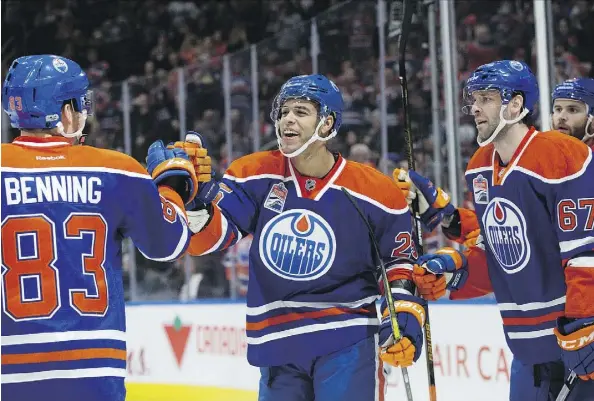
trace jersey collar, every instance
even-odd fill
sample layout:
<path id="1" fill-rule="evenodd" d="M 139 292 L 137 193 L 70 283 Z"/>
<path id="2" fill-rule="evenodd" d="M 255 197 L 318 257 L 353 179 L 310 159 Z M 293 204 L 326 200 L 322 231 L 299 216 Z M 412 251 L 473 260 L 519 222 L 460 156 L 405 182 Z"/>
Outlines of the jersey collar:
<path id="1" fill-rule="evenodd" d="M 492 179 L 493 185 L 502 185 L 506 178 L 518 163 L 522 155 L 528 146 L 532 139 L 538 132 L 534 127 L 530 127 L 529 131 L 523 138 L 507 165 L 502 165 L 500 158 L 494 148 L 493 151 L 493 160 L 492 164 L 493 168 L 493 175 Z"/>
<path id="2" fill-rule="evenodd" d="M 308 198 L 314 200 L 319 200 L 326 191 L 331 187 L 343 170 L 346 164 L 346 160 L 339 154 L 332 168 L 326 176 L 322 178 L 318 178 L 301 175 L 292 165 L 291 161 L 287 157 L 286 159 L 289 169 L 291 178 L 294 182 L 298 198 L 299 197 Z"/>
<path id="3" fill-rule="evenodd" d="M 30 136 L 20 136 L 15 138 L 12 143 L 16 145 L 28 147 L 34 147 L 38 148 L 43 147 L 50 147 L 71 146 L 72 144 L 65 138 L 61 136 L 38 137 Z"/>

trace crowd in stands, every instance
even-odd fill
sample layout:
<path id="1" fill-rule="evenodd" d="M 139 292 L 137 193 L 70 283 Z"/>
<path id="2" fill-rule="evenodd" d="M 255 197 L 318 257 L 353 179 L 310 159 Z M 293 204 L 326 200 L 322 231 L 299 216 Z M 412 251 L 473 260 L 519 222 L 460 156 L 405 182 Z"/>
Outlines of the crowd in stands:
<path id="1" fill-rule="evenodd" d="M 388 40 L 386 48 L 386 82 L 389 158 L 380 161 L 380 91 L 376 0 L 211 0 L 191 1 L 131 0 L 114 2 L 110 0 L 66 0 L 16 1 L 8 0 L 1 3 L 3 28 L 2 57 L 3 76 L 11 60 L 23 54 L 53 53 L 74 59 L 87 70 L 95 93 L 96 119 L 90 119 L 87 127 L 89 144 L 125 151 L 122 82 L 126 79 L 130 92 L 130 125 L 133 157 L 143 162 L 148 146 L 155 140 L 174 141 L 180 136 L 179 68 L 183 68 L 185 87 L 185 125 L 206 136 L 215 165 L 221 173 L 231 160 L 253 151 L 252 95 L 249 45 L 256 44 L 258 68 L 259 134 L 262 147 L 275 147 L 274 127 L 268 116 L 273 99 L 280 86 L 289 76 L 312 73 L 311 44 L 311 19 L 315 17 L 321 50 L 317 57 L 319 72 L 328 75 L 342 89 L 345 105 L 342 130 L 330 146 L 353 160 L 373 165 L 386 171 L 405 162 L 398 64 L 397 42 Z M 483 0 L 456 2 L 457 50 L 458 78 L 461 85 L 473 68 L 490 61 L 506 58 L 526 61 L 536 74 L 536 43 L 532 0 Z M 140 296 L 144 298 L 178 298 L 181 290 L 186 298 L 228 296 L 230 287 L 219 254 L 166 265 L 147 262 L 137 253 L 138 272 Z M 587 0 L 553 0 L 554 82 L 577 76 L 594 76 L 594 3 Z M 408 89 L 418 168 L 431 177 L 433 171 L 433 152 L 431 106 L 431 86 L 427 10 L 420 6 L 413 27 L 407 53 Z M 233 154 L 228 154 L 225 139 L 223 83 L 223 57 L 230 53 L 231 122 Z M 460 113 L 460 146 L 464 165 L 475 149 L 475 132 L 472 119 Z M 184 263 L 189 264 L 191 284 L 184 273 Z M 228 255 L 223 264 L 233 266 L 233 258 Z M 445 144 L 444 118 L 439 123 Z M 438 108 L 443 118 L 443 99 Z M 446 161 L 447 157 L 445 146 L 441 150 Z"/>

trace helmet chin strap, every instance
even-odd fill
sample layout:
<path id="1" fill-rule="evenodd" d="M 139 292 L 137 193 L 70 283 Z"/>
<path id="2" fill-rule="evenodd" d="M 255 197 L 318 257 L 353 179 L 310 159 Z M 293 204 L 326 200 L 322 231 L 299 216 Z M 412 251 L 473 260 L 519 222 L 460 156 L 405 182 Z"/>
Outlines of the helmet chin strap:
<path id="1" fill-rule="evenodd" d="M 295 151 L 289 153 L 285 153 L 282 149 L 282 139 L 279 125 L 278 120 L 275 124 L 275 133 L 276 133 L 279 150 L 285 157 L 289 158 L 293 158 L 299 155 L 306 150 L 308 146 L 317 140 L 325 142 L 336 136 L 337 132 L 334 129 L 328 137 L 323 138 L 318 135 L 319 131 L 323 124 L 326 118 L 321 118 L 315 129 L 314 133 L 311 138 Z"/>
<path id="2" fill-rule="evenodd" d="M 520 121 L 528 114 L 529 110 L 525 108 L 522 111 L 519 116 L 512 120 L 506 120 L 504 116 L 504 112 L 508 105 L 502 105 L 500 111 L 500 121 L 498 125 L 490 137 L 483 141 L 477 135 L 477 142 L 480 147 L 484 147 L 491 143 L 506 125 L 514 124 Z"/>
<path id="3" fill-rule="evenodd" d="M 61 121 L 57 123 L 56 127 L 59 134 L 67 138 L 75 138 L 79 141 L 81 137 L 86 123 L 87 115 L 87 110 L 84 110 L 81 112 L 82 116 L 80 126 L 78 130 L 74 132 L 69 134 L 69 133 L 64 132 L 64 127 Z"/>

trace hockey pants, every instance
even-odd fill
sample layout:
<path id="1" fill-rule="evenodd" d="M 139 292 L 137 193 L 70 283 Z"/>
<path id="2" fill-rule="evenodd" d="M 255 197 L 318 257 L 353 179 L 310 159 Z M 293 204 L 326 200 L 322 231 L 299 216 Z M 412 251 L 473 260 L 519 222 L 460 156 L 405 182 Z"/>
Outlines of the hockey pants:
<path id="1" fill-rule="evenodd" d="M 315 358 L 305 363 L 298 363 L 272 367 L 261 368 L 261 377 L 259 385 L 259 401 L 380 401 L 384 399 L 385 385 L 385 378 L 382 363 L 377 354 L 377 337 L 372 336 L 340 351 L 327 355 Z"/>
<path id="2" fill-rule="evenodd" d="M 562 361 L 546 363 L 535 365 L 528 365 L 524 364 L 515 358 L 512 362 L 510 384 L 510 401 L 555 401 L 555 400 L 563 385 L 565 379 L 569 373 L 565 368 Z M 580 381 L 573 389 L 566 401 L 594 401 L 594 381 Z"/>

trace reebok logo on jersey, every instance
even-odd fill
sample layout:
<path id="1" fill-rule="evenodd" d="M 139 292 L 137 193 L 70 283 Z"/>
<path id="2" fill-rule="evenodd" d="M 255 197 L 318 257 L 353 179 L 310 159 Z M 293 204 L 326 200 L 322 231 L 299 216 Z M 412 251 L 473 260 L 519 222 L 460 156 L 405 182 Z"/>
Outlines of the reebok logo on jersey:
<path id="1" fill-rule="evenodd" d="M 36 160 L 41 161 L 51 161 L 60 160 L 64 160 L 67 158 L 63 155 L 58 155 L 60 156 L 36 156 Z"/>
<path id="2" fill-rule="evenodd" d="M 259 242 L 259 254 L 265 266 L 273 273 L 285 279 L 300 281 L 314 280 L 326 274 L 334 262 L 336 251 L 336 241 L 334 233 L 330 225 L 320 216 L 314 212 L 302 209 L 294 209 L 282 213 L 272 219 L 264 226 Z"/>
<path id="3" fill-rule="evenodd" d="M 520 209 L 511 201 L 503 198 L 495 197 L 487 206 L 483 215 L 482 219 L 485 230 L 484 236 L 501 268 L 508 274 L 513 274 L 519 272 L 527 265 L 530 258 L 531 249 L 527 236 L 527 228 L 526 221 Z"/>

